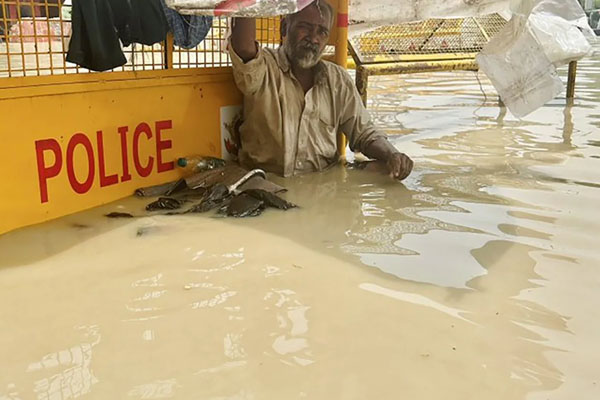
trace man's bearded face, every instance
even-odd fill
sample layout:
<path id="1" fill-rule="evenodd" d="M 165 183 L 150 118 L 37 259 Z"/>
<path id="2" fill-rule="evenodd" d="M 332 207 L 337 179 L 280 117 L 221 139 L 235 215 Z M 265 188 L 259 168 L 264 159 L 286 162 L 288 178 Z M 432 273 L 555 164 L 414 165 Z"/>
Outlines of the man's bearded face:
<path id="1" fill-rule="evenodd" d="M 309 69 L 313 67 L 318 63 L 325 47 L 319 49 L 319 45 L 312 43 L 306 38 L 300 40 L 294 35 L 290 35 L 284 45 L 285 51 L 291 63 L 295 64 L 302 69 Z"/>
<path id="2" fill-rule="evenodd" d="M 291 63 L 296 66 L 303 69 L 309 69 L 315 66 L 319 61 L 327 43 L 329 38 L 329 28 L 331 16 L 321 8 L 309 6 L 291 19 L 287 20 L 289 24 L 285 41 L 283 46 L 286 54 Z"/>

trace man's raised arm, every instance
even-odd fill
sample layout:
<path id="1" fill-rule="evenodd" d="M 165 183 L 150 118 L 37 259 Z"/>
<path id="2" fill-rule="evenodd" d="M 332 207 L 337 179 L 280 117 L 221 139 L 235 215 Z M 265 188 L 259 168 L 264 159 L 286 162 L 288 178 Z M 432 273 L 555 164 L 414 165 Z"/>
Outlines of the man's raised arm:
<path id="1" fill-rule="evenodd" d="M 234 18 L 232 24 L 231 46 L 237 55 L 246 63 L 250 61 L 256 57 L 258 49 L 256 43 L 256 23 L 254 18 Z"/>

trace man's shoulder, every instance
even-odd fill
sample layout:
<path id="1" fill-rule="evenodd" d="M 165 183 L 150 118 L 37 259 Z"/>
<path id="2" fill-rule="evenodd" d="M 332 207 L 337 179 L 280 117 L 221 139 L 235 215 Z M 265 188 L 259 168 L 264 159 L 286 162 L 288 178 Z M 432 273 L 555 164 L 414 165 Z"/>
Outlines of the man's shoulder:
<path id="1" fill-rule="evenodd" d="M 354 84 L 349 74 L 346 69 L 330 61 L 322 60 L 322 63 L 331 85 L 337 89 L 344 88 L 352 88 Z"/>
<path id="2" fill-rule="evenodd" d="M 333 75 L 345 78 L 350 78 L 348 73 L 345 68 L 343 68 L 337 64 L 333 63 L 333 62 L 325 60 L 321 60 L 328 74 L 333 74 Z"/>

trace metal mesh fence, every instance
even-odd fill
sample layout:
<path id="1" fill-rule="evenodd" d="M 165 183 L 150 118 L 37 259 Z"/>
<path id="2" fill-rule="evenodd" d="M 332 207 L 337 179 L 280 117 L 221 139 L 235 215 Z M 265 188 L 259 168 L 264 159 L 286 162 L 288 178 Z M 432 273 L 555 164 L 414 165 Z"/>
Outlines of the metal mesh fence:
<path id="1" fill-rule="evenodd" d="M 227 18 L 214 18 L 212 29 L 202 43 L 195 48 L 191 49 L 185 49 L 175 46 L 173 53 L 173 68 L 219 67 L 231 65 L 231 61 L 226 50 Z M 264 18 L 256 21 L 257 28 L 256 37 L 259 42 L 266 46 L 275 47 L 280 44 L 280 37 L 279 33 L 280 23 L 280 19 L 270 18 Z"/>
<path id="2" fill-rule="evenodd" d="M 53 75 L 92 72 L 65 60 L 71 33 L 71 0 L 0 0 L 0 77 L 15 77 Z M 122 49 L 128 63 L 120 67 L 116 68 L 111 71 L 129 71 L 154 70 L 168 68 L 195 68 L 229 66 L 230 60 L 225 50 L 225 43 L 227 28 L 227 18 L 214 18 L 212 28 L 203 42 L 195 48 L 188 50 L 168 45 L 169 40 L 149 46 L 135 43 Z M 280 44 L 279 19 L 258 19 L 257 24 L 257 40 L 268 46 L 274 47 Z"/>
<path id="3" fill-rule="evenodd" d="M 65 60 L 71 33 L 71 0 L 64 1 L 58 0 L 0 0 L 0 77 L 36 76 L 92 72 Z M 150 46 L 135 43 L 122 49 L 128 63 L 120 67 L 116 68 L 112 71 L 124 71 L 162 69 L 164 65 L 164 44 L 160 43 Z"/>
<path id="4" fill-rule="evenodd" d="M 431 19 L 418 22 L 384 26 L 357 36 L 350 39 L 353 50 L 361 63 L 386 62 L 400 61 L 408 55 L 423 55 L 453 53 L 478 53 L 489 39 L 499 32 L 506 23 L 505 19 L 497 13 L 479 17 L 448 19 Z"/>
<path id="5" fill-rule="evenodd" d="M 192 49 L 185 49 L 175 46 L 173 53 L 173 68 L 189 68 L 205 66 L 224 66 L 229 65 L 229 57 L 222 51 L 225 45 L 223 42 L 227 29 L 226 19 L 216 17 L 213 21 L 213 26 L 204 40 L 196 47 Z"/>
<path id="6" fill-rule="evenodd" d="M 67 72 L 68 68 L 64 61 L 64 57 L 70 33 L 70 20 L 64 17 L 63 8 L 57 3 L 50 0 L 42 2 L 38 1 L 0 0 L 0 76 L 13 76 L 46 75 L 56 71 Z"/>

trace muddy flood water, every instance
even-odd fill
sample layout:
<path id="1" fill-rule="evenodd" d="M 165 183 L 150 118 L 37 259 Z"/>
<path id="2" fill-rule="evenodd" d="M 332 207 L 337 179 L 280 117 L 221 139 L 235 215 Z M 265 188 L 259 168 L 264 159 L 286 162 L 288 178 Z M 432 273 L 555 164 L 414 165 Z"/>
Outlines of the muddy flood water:
<path id="1" fill-rule="evenodd" d="M 147 201 L 132 198 L 33 227 L 0 236 L 0 399 L 282 399 L 578 399 L 600 399 L 600 61 L 597 55 L 580 62 L 576 105 L 566 108 L 564 95 L 520 121 L 498 106 L 497 95 L 483 74 L 479 74 L 482 91 L 474 73 L 463 72 L 372 78 L 369 106 L 377 123 L 389 133 L 394 145 L 414 158 L 415 172 L 402 184 L 372 172 L 335 168 L 327 172 L 277 181 L 290 189 L 285 197 L 302 207 L 285 212 L 269 209 L 258 218 L 217 218 L 213 215 L 153 216 L 116 221 L 101 216 L 113 210 L 141 214 Z"/>

